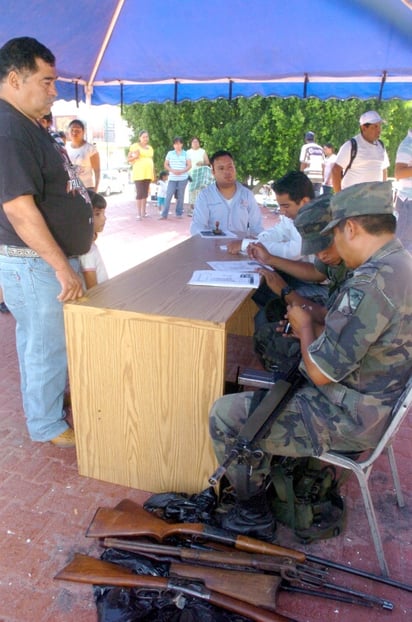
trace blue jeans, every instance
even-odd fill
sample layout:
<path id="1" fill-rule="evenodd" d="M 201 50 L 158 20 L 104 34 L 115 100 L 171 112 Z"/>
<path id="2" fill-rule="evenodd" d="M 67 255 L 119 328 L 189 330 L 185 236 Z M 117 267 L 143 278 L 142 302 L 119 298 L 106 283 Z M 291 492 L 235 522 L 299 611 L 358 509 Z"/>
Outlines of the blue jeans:
<path id="1" fill-rule="evenodd" d="M 177 216 L 181 216 L 183 214 L 184 204 L 184 195 L 186 186 L 188 182 L 188 179 L 180 180 L 171 180 L 169 179 L 167 187 L 166 199 L 161 214 L 161 218 L 167 218 L 170 206 L 171 199 L 177 191 L 176 214 Z"/>
<path id="2" fill-rule="evenodd" d="M 22 398 L 29 434 L 32 440 L 45 442 L 58 436 L 68 428 L 63 409 L 63 400 L 67 379 L 67 363 L 63 311 L 63 304 L 57 300 L 61 287 L 51 266 L 41 258 L 26 258 L 8 257 L 0 255 L 0 281 L 6 303 L 16 322 L 16 346 L 20 369 Z M 69 260 L 73 268 L 79 273 L 79 262 L 77 258 Z"/>

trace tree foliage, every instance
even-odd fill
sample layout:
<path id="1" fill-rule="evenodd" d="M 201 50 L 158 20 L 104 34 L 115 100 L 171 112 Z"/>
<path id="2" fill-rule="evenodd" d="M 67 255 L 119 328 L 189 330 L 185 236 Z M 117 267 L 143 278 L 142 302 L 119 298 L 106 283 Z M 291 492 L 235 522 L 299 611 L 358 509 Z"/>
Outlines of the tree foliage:
<path id="1" fill-rule="evenodd" d="M 358 118 L 365 110 L 376 109 L 387 122 L 383 125 L 382 138 L 388 151 L 391 163 L 389 174 L 393 174 L 393 169 L 397 147 L 409 128 L 410 104 L 397 100 L 382 103 L 375 100 L 364 101 L 355 99 L 342 101 L 292 98 L 286 99 L 255 97 L 248 99 L 223 100 L 157 104 L 136 104 L 125 107 L 124 115 L 136 137 L 141 129 L 147 129 L 150 134 L 150 142 L 155 151 L 155 165 L 157 173 L 162 169 L 165 155 L 172 147 L 174 136 L 182 136 L 186 148 L 190 148 L 191 137 L 197 135 L 209 155 L 219 149 L 228 149 L 234 156 L 239 179 L 251 186 L 277 178 L 290 170 L 299 168 L 299 155 L 306 131 L 311 130 L 315 132 L 317 143 L 331 142 L 337 151 L 341 144 L 359 131 Z"/>

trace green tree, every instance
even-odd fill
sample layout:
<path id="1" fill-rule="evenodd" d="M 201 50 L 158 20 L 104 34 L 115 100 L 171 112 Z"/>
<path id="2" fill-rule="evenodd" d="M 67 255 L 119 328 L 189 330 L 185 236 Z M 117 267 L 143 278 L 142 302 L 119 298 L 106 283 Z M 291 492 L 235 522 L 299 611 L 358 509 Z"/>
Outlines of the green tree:
<path id="1" fill-rule="evenodd" d="M 209 155 L 219 149 L 226 149 L 232 152 L 235 159 L 239 180 L 256 188 L 260 184 L 279 177 L 290 170 L 299 168 L 299 155 L 306 131 L 313 130 L 319 143 L 331 142 L 337 151 L 341 144 L 359 131 L 358 118 L 365 110 L 376 109 L 387 122 L 383 127 L 382 137 L 389 154 L 391 165 L 389 173 L 393 175 L 396 149 L 408 130 L 411 104 L 397 100 L 382 103 L 375 100 L 335 100 L 262 98 L 258 96 L 249 99 L 223 100 L 191 102 L 155 104 L 136 104 L 125 107 L 124 116 L 133 130 L 135 139 L 142 128 L 150 132 L 150 141 L 155 151 L 155 165 L 157 173 L 162 169 L 166 153 L 172 148 L 173 136 L 182 136 L 186 148 L 190 147 L 191 136 L 197 135 Z"/>

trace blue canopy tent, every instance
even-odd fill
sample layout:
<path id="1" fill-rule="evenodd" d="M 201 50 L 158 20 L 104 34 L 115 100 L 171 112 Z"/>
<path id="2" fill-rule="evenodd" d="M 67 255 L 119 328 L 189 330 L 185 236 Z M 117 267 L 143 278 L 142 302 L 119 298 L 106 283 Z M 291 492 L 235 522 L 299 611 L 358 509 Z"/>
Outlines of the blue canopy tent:
<path id="1" fill-rule="evenodd" d="M 349 98 L 412 99 L 412 0 L 252 0 L 182 0 L 178 2 L 167 0 L 83 0 L 62 3 L 45 0 L 14 0 L 1 10 L 0 45 L 15 36 L 33 36 L 49 47 L 57 57 L 59 98 L 98 104 L 135 103 L 245 97 L 256 95 L 287 97 Z"/>

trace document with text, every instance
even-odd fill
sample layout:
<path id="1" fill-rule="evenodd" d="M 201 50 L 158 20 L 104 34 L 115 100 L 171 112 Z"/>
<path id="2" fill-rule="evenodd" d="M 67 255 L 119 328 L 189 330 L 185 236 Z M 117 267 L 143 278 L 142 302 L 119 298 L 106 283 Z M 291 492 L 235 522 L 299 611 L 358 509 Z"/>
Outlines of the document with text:
<path id="1" fill-rule="evenodd" d="M 199 270 L 194 272 L 188 284 L 197 285 L 216 286 L 227 287 L 248 288 L 250 289 L 258 287 L 260 282 L 260 275 L 256 272 L 249 271 L 249 272 L 215 270 Z"/>

